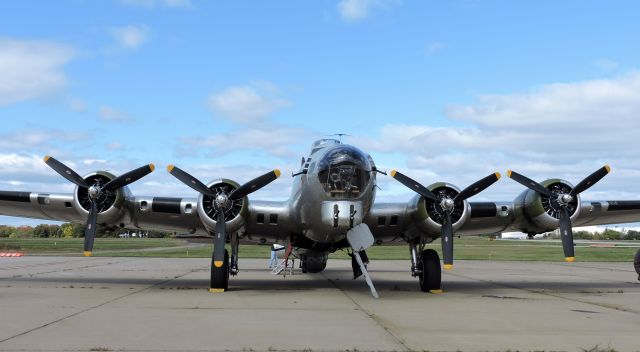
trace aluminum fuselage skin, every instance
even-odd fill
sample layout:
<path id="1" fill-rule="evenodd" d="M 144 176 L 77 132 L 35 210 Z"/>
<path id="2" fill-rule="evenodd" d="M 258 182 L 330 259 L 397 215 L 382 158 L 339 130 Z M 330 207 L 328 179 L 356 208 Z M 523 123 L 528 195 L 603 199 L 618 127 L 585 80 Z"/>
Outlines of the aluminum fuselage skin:
<path id="1" fill-rule="evenodd" d="M 312 153 L 304 159 L 301 169 L 307 172 L 294 177 L 291 195 L 289 201 L 291 212 L 300 226 L 301 234 L 312 241 L 325 244 L 334 243 L 345 239 L 347 231 L 352 227 L 362 223 L 370 209 L 375 198 L 376 178 L 376 172 L 372 170 L 371 159 L 369 155 L 354 147 L 343 144 L 330 144 L 320 148 L 312 148 Z M 319 175 L 324 171 L 320 165 L 332 165 L 329 159 L 346 149 L 356 155 L 359 161 L 355 167 L 367 174 L 366 181 L 358 189 L 358 193 L 353 193 L 349 196 L 340 196 L 340 193 L 327 191 L 327 185 L 322 183 Z"/>

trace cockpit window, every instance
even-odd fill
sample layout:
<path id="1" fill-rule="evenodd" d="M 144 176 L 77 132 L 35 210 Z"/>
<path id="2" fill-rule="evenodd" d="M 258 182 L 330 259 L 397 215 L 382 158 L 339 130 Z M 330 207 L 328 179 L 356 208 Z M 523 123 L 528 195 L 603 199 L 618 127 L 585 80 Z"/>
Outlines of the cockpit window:
<path id="1" fill-rule="evenodd" d="M 370 180 L 371 165 L 367 157 L 360 151 L 350 146 L 343 146 L 332 150 L 323 157 L 318 164 L 318 174 L 319 180 L 323 188 L 332 198 L 341 199 L 357 198 L 364 191 Z"/>

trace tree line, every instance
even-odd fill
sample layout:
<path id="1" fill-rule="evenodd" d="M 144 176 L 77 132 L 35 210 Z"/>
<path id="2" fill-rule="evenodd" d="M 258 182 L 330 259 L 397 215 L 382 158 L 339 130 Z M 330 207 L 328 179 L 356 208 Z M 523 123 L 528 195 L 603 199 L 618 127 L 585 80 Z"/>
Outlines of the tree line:
<path id="1" fill-rule="evenodd" d="M 585 231 L 577 231 L 572 234 L 575 239 L 596 240 L 640 240 L 640 231 L 630 230 L 626 233 L 612 229 L 606 229 L 601 233 L 593 233 Z M 560 238 L 559 234 L 552 233 L 551 238 Z"/>
<path id="2" fill-rule="evenodd" d="M 0 225 L 0 238 L 71 238 L 84 237 L 85 224 L 65 223 L 61 225 L 51 224 L 42 224 L 35 226 L 15 226 Z M 127 231 L 134 232 L 140 231 L 136 229 L 129 229 L 110 226 L 98 225 L 96 237 L 117 237 L 122 233 Z M 148 237 L 170 237 L 176 234 L 172 233 L 153 231 L 148 231 Z"/>

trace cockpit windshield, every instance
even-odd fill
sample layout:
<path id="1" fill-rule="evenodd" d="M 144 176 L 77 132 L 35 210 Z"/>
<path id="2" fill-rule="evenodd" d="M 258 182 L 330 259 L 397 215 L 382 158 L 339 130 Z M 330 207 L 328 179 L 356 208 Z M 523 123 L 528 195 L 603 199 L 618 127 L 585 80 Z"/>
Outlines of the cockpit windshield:
<path id="1" fill-rule="evenodd" d="M 319 180 L 323 188 L 332 198 L 341 199 L 357 198 L 369 183 L 371 176 L 371 166 L 369 160 L 361 151 L 353 147 L 345 145 L 334 149 L 329 152 L 319 161 L 318 168 L 318 174 Z"/>

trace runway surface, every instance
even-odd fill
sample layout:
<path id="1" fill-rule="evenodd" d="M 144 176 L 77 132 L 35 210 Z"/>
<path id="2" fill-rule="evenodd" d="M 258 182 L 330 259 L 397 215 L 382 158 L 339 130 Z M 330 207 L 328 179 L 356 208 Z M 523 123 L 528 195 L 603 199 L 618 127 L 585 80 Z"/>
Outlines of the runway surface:
<path id="1" fill-rule="evenodd" d="M 231 280 L 231 290 L 220 295 L 207 292 L 209 272 L 207 259 L 40 257 L 17 258 L 0 258 L 0 350 L 52 351 L 81 350 L 201 351 L 218 350 L 246 351 L 304 350 L 308 351 L 347 350 L 403 351 L 408 350 L 453 351 L 559 350 L 578 351 L 595 347 L 610 347 L 618 351 L 640 351 L 640 286 L 632 263 L 566 263 L 457 261 L 454 270 L 443 274 L 444 295 L 420 293 L 417 281 L 409 275 L 407 261 L 375 261 L 370 264 L 371 276 L 382 298 L 372 299 L 363 278 L 353 281 L 349 261 L 331 261 L 323 274 L 296 274 L 285 278 L 271 275 L 265 267 L 269 260 L 241 259 L 241 274 Z"/>

